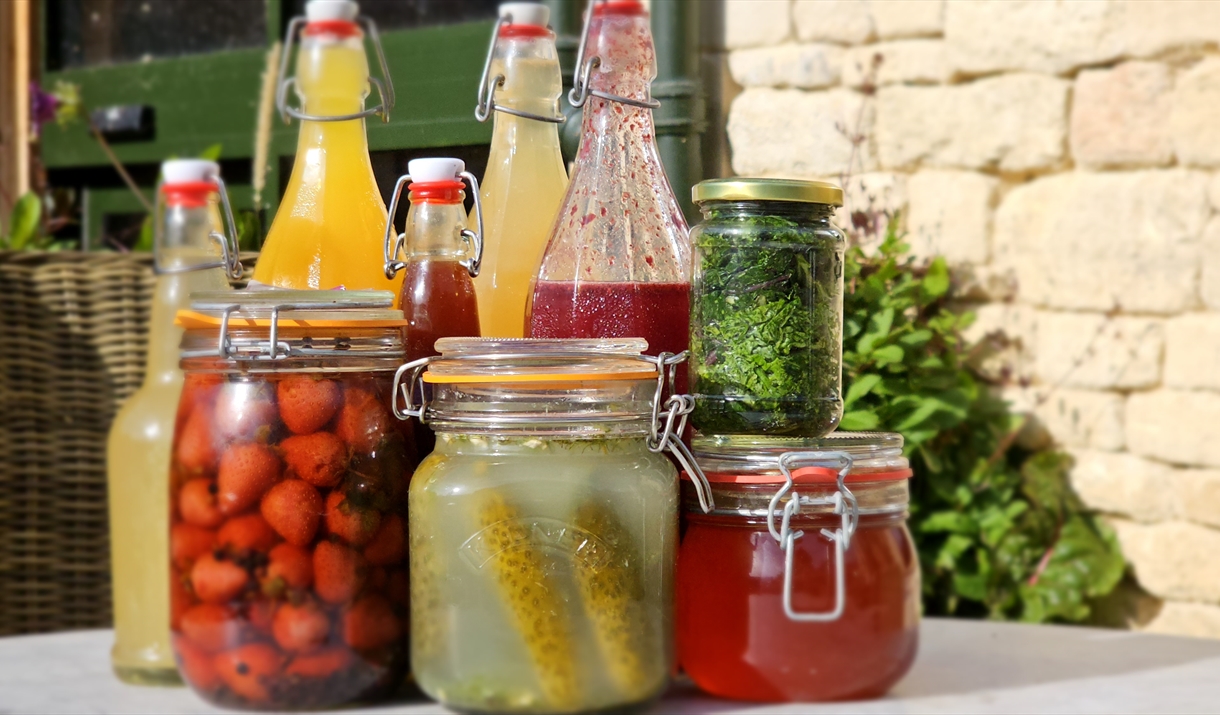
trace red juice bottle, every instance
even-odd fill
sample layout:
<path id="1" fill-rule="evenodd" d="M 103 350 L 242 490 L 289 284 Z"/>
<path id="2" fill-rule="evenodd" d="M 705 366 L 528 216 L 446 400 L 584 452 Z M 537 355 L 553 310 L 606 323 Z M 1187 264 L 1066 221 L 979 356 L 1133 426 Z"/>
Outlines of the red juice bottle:
<path id="1" fill-rule="evenodd" d="M 650 354 L 685 351 L 689 345 L 690 250 L 687 225 L 666 176 L 655 141 L 650 85 L 656 74 L 655 51 L 646 8 L 636 0 L 611 0 L 592 4 L 571 101 L 584 106 L 581 142 L 569 187 L 557 217 L 533 289 L 527 320 L 527 335 L 538 338 L 642 337 L 648 341 Z"/>
<path id="2" fill-rule="evenodd" d="M 477 180 L 467 171 L 462 160 L 446 158 L 428 158 L 409 161 L 407 175 L 400 177 L 394 190 L 385 233 L 385 273 L 390 278 L 400 270 L 405 272 L 400 302 L 406 321 L 406 357 L 408 361 L 436 355 L 435 344 L 438 339 L 448 337 L 480 337 L 479 313 L 473 278 L 478 275 L 482 256 L 482 213 L 477 197 L 479 192 Z M 410 201 L 403 234 L 394 239 L 394 217 L 404 184 Z M 434 437 L 430 429 L 417 424 L 414 430 L 418 454 L 422 457 L 430 453 L 434 444 Z M 469 181 L 474 197 L 478 231 L 468 229 L 464 204 L 465 194 L 462 179 Z"/>

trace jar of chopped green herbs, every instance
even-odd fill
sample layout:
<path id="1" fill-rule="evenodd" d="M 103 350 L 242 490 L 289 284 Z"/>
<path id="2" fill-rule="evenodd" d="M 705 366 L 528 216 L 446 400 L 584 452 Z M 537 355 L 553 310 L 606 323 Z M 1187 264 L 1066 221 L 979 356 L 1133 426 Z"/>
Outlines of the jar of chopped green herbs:
<path id="1" fill-rule="evenodd" d="M 821 437 L 835 429 L 842 415 L 841 379 L 844 233 L 832 223 L 832 212 L 843 203 L 841 188 L 825 182 L 738 178 L 702 182 L 693 188 L 693 199 L 702 209 L 703 222 L 693 229 L 694 269 L 691 318 L 691 390 L 697 400 L 692 419 L 695 429 L 703 435 L 762 434 Z"/>

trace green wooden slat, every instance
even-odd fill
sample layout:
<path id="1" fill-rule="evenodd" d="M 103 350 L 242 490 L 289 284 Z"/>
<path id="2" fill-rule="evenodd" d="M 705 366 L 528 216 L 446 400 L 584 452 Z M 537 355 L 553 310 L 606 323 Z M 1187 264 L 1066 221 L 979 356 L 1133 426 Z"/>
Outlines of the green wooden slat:
<path id="1" fill-rule="evenodd" d="M 223 144 L 225 159 L 250 158 L 253 152 L 256 105 L 266 51 L 260 49 L 228 51 L 203 55 L 49 73 L 44 81 L 49 85 L 60 79 L 80 84 L 86 105 L 95 108 L 118 104 L 150 104 L 156 107 L 156 136 L 154 140 L 113 144 L 115 152 L 124 163 L 155 163 L 171 155 L 190 156 L 215 143 Z M 383 150 L 489 143 L 492 129 L 473 120 L 473 109 L 485 44 L 492 23 L 480 22 L 384 33 L 383 40 L 397 92 L 397 105 L 388 125 L 375 118 L 368 121 L 370 149 Z M 49 168 L 99 166 L 109 163 L 82 121 L 64 129 L 48 124 L 43 141 L 43 159 Z M 290 155 L 295 152 L 297 124 L 286 126 L 276 118 L 271 155 Z"/>

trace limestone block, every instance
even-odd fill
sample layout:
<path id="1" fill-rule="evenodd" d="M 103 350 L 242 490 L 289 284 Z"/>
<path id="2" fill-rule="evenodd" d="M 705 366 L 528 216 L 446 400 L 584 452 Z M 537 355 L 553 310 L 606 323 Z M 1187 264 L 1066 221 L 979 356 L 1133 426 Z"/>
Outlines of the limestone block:
<path id="1" fill-rule="evenodd" d="M 1205 388 L 1220 390 L 1220 313 L 1190 313 L 1168 320 L 1165 327 L 1166 343 L 1164 380 L 1166 387 L 1187 388 Z M 1217 425 L 1217 434 L 1220 435 L 1220 425 Z"/>
<path id="2" fill-rule="evenodd" d="M 1135 393 L 1128 397 L 1125 416 L 1127 447 L 1133 453 L 1180 465 L 1210 467 L 1220 467 L 1220 441 L 1217 437 L 1217 429 L 1220 424 L 1220 393 L 1205 391 L 1190 391 L 1164 389 L 1151 392 Z"/>
<path id="3" fill-rule="evenodd" d="M 1161 359 L 1164 348 L 1164 326 L 1160 320 L 1093 313 L 1071 313 L 1042 311 L 1038 316 L 1038 342 L 1035 350 L 1037 375 L 1043 383 L 1058 386 L 1100 389 L 1133 389 L 1153 387 L 1160 383 Z"/>
<path id="4" fill-rule="evenodd" d="M 1208 177 L 1199 171 L 1168 170 L 1158 171 L 1092 173 L 1072 172 L 1043 178 L 1015 188 L 1005 196 L 996 213 L 993 246 L 995 260 L 1015 270 L 1022 300 L 1033 304 L 1066 309 L 1107 311 L 1118 307 L 1131 312 L 1174 313 L 1192 309 L 1198 304 L 1199 237 L 1210 213 L 1206 194 Z"/>
<path id="5" fill-rule="evenodd" d="M 1166 465 L 1129 454 L 1077 449 L 1069 451 L 1076 462 L 1070 477 L 1072 486 L 1088 507 L 1098 511 L 1125 516 L 1143 522 L 1154 522 L 1172 519 L 1175 513 L 1174 470 Z"/>
<path id="6" fill-rule="evenodd" d="M 1214 310 L 1220 310 L 1220 215 L 1208 222 L 1204 231 L 1201 249 L 1201 298 L 1206 306 Z M 1213 189 L 1217 182 L 1213 180 Z"/>
<path id="7" fill-rule="evenodd" d="M 800 45 L 794 44 L 785 44 L 780 46 L 739 50 L 729 54 L 729 67 L 733 80 L 744 87 L 794 87 L 812 89 L 827 87 L 838 83 L 842 62 L 843 49 L 837 45 L 819 44 Z"/>
<path id="8" fill-rule="evenodd" d="M 748 88 L 733 101 L 727 127 L 733 151 L 733 170 L 740 175 L 786 176 L 811 178 L 839 174 L 848 170 L 853 157 L 852 142 L 839 127 L 854 129 L 863 101 L 862 95 L 843 88 L 823 92 L 809 92 L 763 88 Z M 867 172 L 872 167 L 870 148 L 866 143 L 855 157 Z M 867 106 L 864 113 L 865 137 L 871 122 L 871 111 Z"/>
<path id="9" fill-rule="evenodd" d="M 1211 602 L 1220 602 L 1220 531 L 1197 525 L 1179 521 L 1147 525 L 1116 519 L 1113 523 L 1125 555 L 1133 567 L 1139 583 L 1150 593 L 1165 599 Z"/>
<path id="10" fill-rule="evenodd" d="M 1163 63 L 1145 62 L 1127 62 L 1112 69 L 1083 71 L 1077 76 L 1072 105 L 1070 139 L 1073 158 L 1079 165 L 1090 168 L 1126 166 L 1160 166 L 1169 164 L 1174 156 L 1166 119 L 1170 114 L 1173 77 L 1169 67 Z"/>
<path id="11" fill-rule="evenodd" d="M 1068 83 L 1059 79 L 1033 74 L 1020 73 L 985 79 L 963 85 L 936 87 L 889 86 L 881 88 L 877 95 L 877 115 L 876 138 L 879 158 L 883 167 L 889 169 L 907 169 L 920 165 L 954 168 L 985 169 L 1018 172 L 1049 168 L 1063 161 L 1066 135 Z"/>
<path id="12" fill-rule="evenodd" d="M 791 0 L 725 0 L 725 44 L 727 48 L 732 49 L 775 45 L 783 42 L 791 37 Z"/>
<path id="13" fill-rule="evenodd" d="M 990 255 L 990 234 L 998 179 L 974 172 L 928 170 L 915 173 L 908 181 L 908 240 L 916 257 L 944 256 L 951 264 L 970 263 L 986 263 Z"/>
<path id="14" fill-rule="evenodd" d="M 1220 638 L 1220 606 L 1198 603 L 1166 601 L 1153 619 L 1138 630 L 1157 634 L 1211 638 Z"/>
<path id="15" fill-rule="evenodd" d="M 943 30 L 945 0 L 870 0 L 869 6 L 878 36 L 882 39 L 934 36 L 940 35 Z"/>
<path id="16" fill-rule="evenodd" d="M 1125 446 L 1125 434 L 1123 421 L 1125 397 L 1120 393 L 1061 388 L 1049 392 L 1035 408 L 1034 415 L 1039 424 L 1060 444 L 1070 447 L 1088 448 L 1113 452 L 1120 450 Z"/>
<path id="17" fill-rule="evenodd" d="M 1220 166 L 1220 124 L 1217 120 L 1217 109 L 1220 105 L 1220 57 L 1212 57 L 1202 61 L 1179 77 L 1173 94 L 1170 124 L 1173 142 L 1180 163 L 1186 165 L 1213 167 Z"/>
<path id="18" fill-rule="evenodd" d="M 975 320 L 963 333 L 962 338 L 972 347 L 971 351 L 978 356 L 971 363 L 976 370 L 994 381 L 1006 383 L 1016 380 L 1027 381 L 1032 377 L 1032 351 L 1036 343 L 1036 311 L 1030 307 L 1015 303 L 996 302 L 983 304 L 974 308 Z M 986 348 L 979 345 L 980 341 L 987 341 Z M 1033 409 L 1033 402 L 1029 402 L 1029 409 Z M 1027 404 L 1023 398 L 1020 403 Z"/>
<path id="19" fill-rule="evenodd" d="M 844 57 L 842 76 L 844 85 L 856 88 L 865 86 L 868 82 L 874 62 L 880 56 L 880 61 L 872 78 L 875 86 L 903 83 L 912 84 L 934 84 L 946 82 L 950 77 L 944 55 L 945 43 L 939 40 L 913 39 L 867 45 L 847 49 Z"/>
<path id="20" fill-rule="evenodd" d="M 1006 0 L 1002 2 L 948 2 L 945 13 L 945 37 L 949 46 L 948 57 L 951 68 L 966 74 L 975 75 L 1007 70 L 1027 70 L 1053 74 L 1066 74 L 1078 67 L 1106 62 L 1121 56 L 1122 43 L 1112 30 L 1121 11 L 1118 2 L 1048 2 L 1044 0 Z"/>
<path id="21" fill-rule="evenodd" d="M 1128 0 L 1120 4 L 1112 34 L 1124 49 L 1125 54 L 1137 57 L 1148 57 L 1174 50 L 1199 49 L 1205 45 L 1220 42 L 1220 4 L 1212 0 L 1174 0 L 1170 2 L 1146 2 L 1142 0 Z"/>
<path id="22" fill-rule="evenodd" d="M 879 238 L 883 236 L 889 219 L 905 209 L 908 203 L 907 194 L 907 175 L 887 172 L 869 172 L 848 177 L 845 183 L 839 175 L 823 179 L 837 185 L 841 184 L 844 191 L 844 205 L 836 212 L 835 223 L 845 229 L 851 228 L 859 239 L 865 237 L 861 234 L 872 232 Z"/>
<path id="23" fill-rule="evenodd" d="M 1177 502 L 1177 513 L 1182 517 L 1198 523 L 1214 527 L 1220 527 L 1220 470 L 1208 469 L 1184 469 L 1175 474 L 1175 491 Z"/>
<path id="24" fill-rule="evenodd" d="M 870 40 L 874 35 L 874 28 L 867 2 L 863 0 L 796 0 L 792 12 L 797 37 L 802 41 L 820 41 L 844 44 L 857 44 Z"/>

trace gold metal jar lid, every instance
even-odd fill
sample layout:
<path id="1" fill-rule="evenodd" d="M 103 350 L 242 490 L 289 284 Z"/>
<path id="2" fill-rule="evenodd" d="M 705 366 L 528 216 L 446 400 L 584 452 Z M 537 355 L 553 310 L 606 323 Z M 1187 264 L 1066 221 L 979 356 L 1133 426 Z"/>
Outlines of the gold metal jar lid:
<path id="1" fill-rule="evenodd" d="M 828 182 L 796 180 L 736 177 L 727 179 L 714 179 L 701 182 L 692 188 L 692 199 L 696 204 L 708 201 L 779 201 L 813 203 L 835 206 L 842 206 L 844 202 L 842 188 Z"/>

